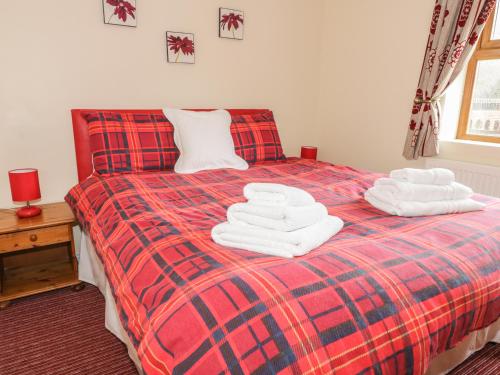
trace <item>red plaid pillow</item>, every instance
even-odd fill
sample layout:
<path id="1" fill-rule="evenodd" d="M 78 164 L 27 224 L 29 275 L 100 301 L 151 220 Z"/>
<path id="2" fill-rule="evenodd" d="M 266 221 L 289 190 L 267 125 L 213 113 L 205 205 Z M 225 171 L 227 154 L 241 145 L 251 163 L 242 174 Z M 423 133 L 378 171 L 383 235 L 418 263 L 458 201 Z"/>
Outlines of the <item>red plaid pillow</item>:
<path id="1" fill-rule="evenodd" d="M 102 175 L 117 173 L 129 173 L 147 171 L 163 171 L 173 169 L 179 154 L 173 139 L 173 127 L 163 114 L 153 114 L 106 112 L 94 112 L 86 115 L 89 130 L 90 144 L 95 172 Z"/>
<path id="2" fill-rule="evenodd" d="M 253 163 L 263 161 L 273 161 L 285 159 L 273 114 L 270 110 L 265 112 L 246 115 L 233 115 L 232 120 L 231 131 L 235 146 L 235 150 L 237 154 L 249 163 Z"/>

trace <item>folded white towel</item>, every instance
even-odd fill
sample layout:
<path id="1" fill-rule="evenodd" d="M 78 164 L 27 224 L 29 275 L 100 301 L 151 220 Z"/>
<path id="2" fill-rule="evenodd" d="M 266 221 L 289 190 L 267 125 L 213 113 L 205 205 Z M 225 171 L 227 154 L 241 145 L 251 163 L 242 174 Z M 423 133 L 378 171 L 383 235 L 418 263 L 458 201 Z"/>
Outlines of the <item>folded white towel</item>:
<path id="1" fill-rule="evenodd" d="M 405 168 L 403 169 L 395 170 L 390 173 L 390 177 L 396 180 L 406 182 L 417 184 L 446 185 L 447 185 L 455 181 L 455 176 L 453 172 L 447 169 L 442 168 L 426 169 L 428 170 L 422 169 Z"/>
<path id="2" fill-rule="evenodd" d="M 486 205 L 471 199 L 448 200 L 428 202 L 408 201 L 402 201 L 398 200 L 392 201 L 385 201 L 384 198 L 379 196 L 374 188 L 370 188 L 365 193 L 365 199 L 373 206 L 383 211 L 392 215 L 409 217 L 461 213 L 480 210 Z"/>
<path id="3" fill-rule="evenodd" d="M 407 182 L 403 182 L 390 178 L 381 178 L 375 181 L 375 190 L 379 196 L 384 196 L 386 201 L 391 202 L 395 200 L 428 202 L 429 201 L 454 200 L 465 199 L 470 198 L 473 194 L 472 189 L 466 186 L 456 182 L 446 185 L 415 184 Z"/>
<path id="4" fill-rule="evenodd" d="M 272 206 L 305 206 L 313 204 L 315 201 L 313 197 L 307 192 L 301 189 L 280 184 L 266 183 L 249 183 L 244 188 L 244 195 L 248 200 L 250 204 Z"/>
<path id="5" fill-rule="evenodd" d="M 214 227 L 211 234 L 214 241 L 218 244 L 229 247 L 242 249 L 269 255 L 291 258 L 295 256 L 305 255 L 313 249 L 319 247 L 334 235 L 338 233 L 343 227 L 343 221 L 337 217 L 331 216 L 327 216 L 326 218 L 309 227 L 290 232 L 283 232 L 255 227 L 244 226 L 225 222 Z"/>
<path id="6" fill-rule="evenodd" d="M 275 207 L 269 206 L 259 206 L 246 203 L 239 203 L 231 205 L 227 212 L 227 217 L 230 224 L 249 225 L 270 229 L 289 232 L 312 225 L 324 219 L 329 214 L 326 208 L 323 204 L 315 202 L 311 205 L 305 206 L 279 206 Z"/>

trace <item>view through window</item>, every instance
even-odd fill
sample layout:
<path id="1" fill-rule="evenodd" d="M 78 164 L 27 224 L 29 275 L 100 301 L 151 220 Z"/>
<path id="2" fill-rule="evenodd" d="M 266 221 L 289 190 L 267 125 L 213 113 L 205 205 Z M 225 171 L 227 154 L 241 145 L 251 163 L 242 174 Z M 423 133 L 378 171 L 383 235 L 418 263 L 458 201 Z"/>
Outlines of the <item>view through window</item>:
<path id="1" fill-rule="evenodd" d="M 460 122 L 456 138 L 474 140 L 486 142 L 500 142 L 500 14 L 497 0 L 497 6 L 484 29 L 483 34 L 476 50 L 470 61 L 467 73 Z"/>

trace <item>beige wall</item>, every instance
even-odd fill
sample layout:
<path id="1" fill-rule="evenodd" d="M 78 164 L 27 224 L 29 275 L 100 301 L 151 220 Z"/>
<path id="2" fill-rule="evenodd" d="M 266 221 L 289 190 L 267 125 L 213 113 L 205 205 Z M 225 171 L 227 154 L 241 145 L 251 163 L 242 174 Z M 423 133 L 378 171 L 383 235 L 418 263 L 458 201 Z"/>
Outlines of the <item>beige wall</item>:
<path id="1" fill-rule="evenodd" d="M 12 206 L 7 175 L 9 168 L 36 167 L 40 172 L 43 202 L 60 201 L 71 186 L 77 182 L 70 114 L 70 108 L 87 107 L 157 108 L 168 104 L 183 107 L 269 107 L 275 111 L 287 154 L 297 154 L 301 143 L 312 143 L 310 126 L 314 123 L 318 78 L 317 66 L 320 48 L 318 15 L 322 13 L 323 1 L 299 0 L 233 0 L 224 2 L 213 0 L 158 0 L 138 1 L 138 28 L 103 25 L 101 0 L 43 1 L 7 1 L 2 4 L 0 30 L 0 207 Z M 197 50 L 195 66 L 167 64 L 164 43 L 166 30 L 194 32 Z M 218 7 L 223 5 L 245 10 L 246 14 L 245 41 L 218 39 Z"/>
<path id="2" fill-rule="evenodd" d="M 396 167 L 413 165 L 422 166 L 422 162 L 407 162 L 401 155 L 413 98 L 415 92 L 427 37 L 427 30 L 432 12 L 434 1 L 430 0 L 421 1 L 407 0 L 399 1 L 391 0 L 365 1 L 328 1 L 325 9 L 324 40 L 322 60 L 318 126 L 320 150 L 320 156 L 333 162 L 380 171 L 387 171 Z"/>

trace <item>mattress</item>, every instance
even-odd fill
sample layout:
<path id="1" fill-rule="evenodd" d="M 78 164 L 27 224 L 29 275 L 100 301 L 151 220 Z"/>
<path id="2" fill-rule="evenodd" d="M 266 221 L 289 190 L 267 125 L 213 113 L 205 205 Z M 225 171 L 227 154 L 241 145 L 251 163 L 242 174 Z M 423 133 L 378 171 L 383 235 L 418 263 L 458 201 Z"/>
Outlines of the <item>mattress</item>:
<path id="1" fill-rule="evenodd" d="M 388 216 L 368 205 L 361 195 L 379 176 L 350 168 L 292 158 L 284 162 L 256 165 L 246 172 L 225 170 L 182 176 L 171 173 L 150 173 L 104 177 L 92 176 L 70 192 L 67 199 L 91 239 L 106 274 L 121 322 L 146 374 L 175 373 L 377 373 L 423 374 L 434 357 L 458 344 L 472 332 L 491 325 L 498 319 L 499 309 L 499 200 L 477 195 L 487 206 L 484 212 L 410 219 Z M 283 183 L 304 188 L 346 222 L 345 229 L 326 244 L 305 257 L 289 260 L 222 248 L 209 239 L 210 228 L 224 219 L 227 206 L 242 199 L 242 186 L 255 181 Z"/>

